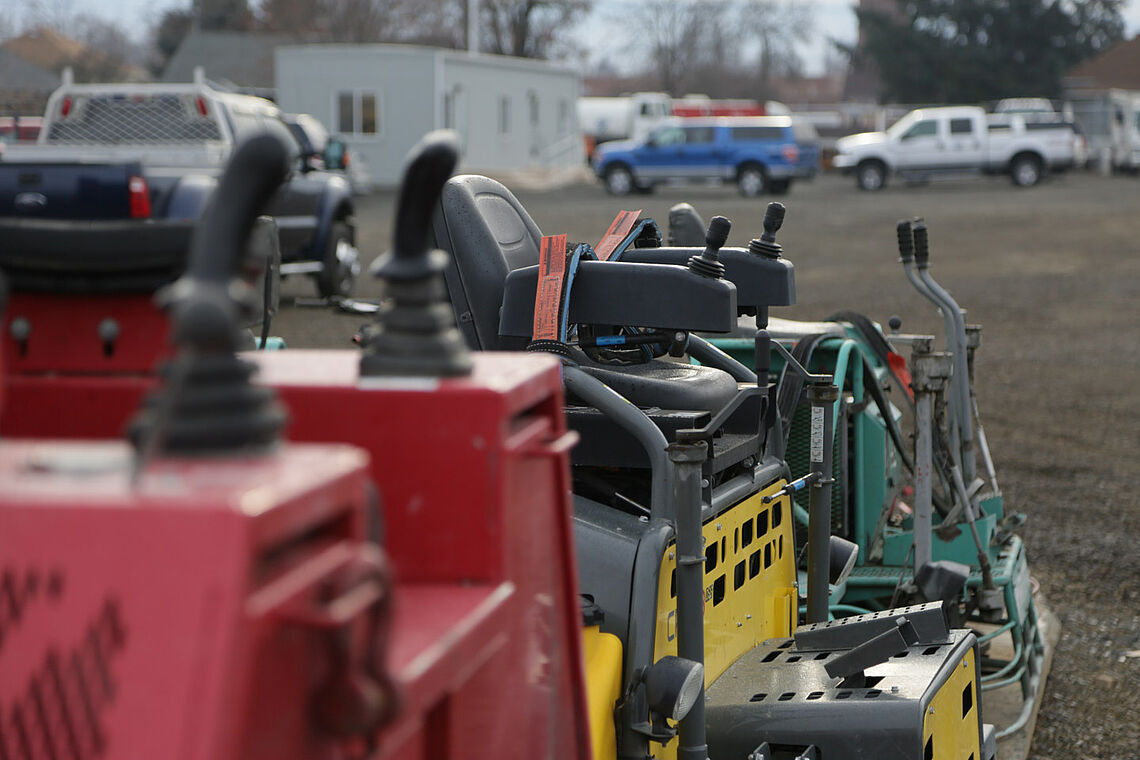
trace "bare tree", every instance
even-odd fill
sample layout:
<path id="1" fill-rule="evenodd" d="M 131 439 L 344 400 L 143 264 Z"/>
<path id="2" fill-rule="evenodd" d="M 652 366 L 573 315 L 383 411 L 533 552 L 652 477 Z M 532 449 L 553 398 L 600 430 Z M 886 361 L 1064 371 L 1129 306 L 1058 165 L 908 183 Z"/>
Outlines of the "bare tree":
<path id="1" fill-rule="evenodd" d="M 24 20 L 24 28 L 47 27 L 69 37 L 73 31 L 73 24 L 76 17 L 73 0 L 27 0 L 23 7 Z"/>
<path id="2" fill-rule="evenodd" d="M 740 26 L 759 47 L 755 70 L 761 83 L 766 83 L 776 76 L 798 75 L 802 71 L 803 63 L 796 47 L 797 43 L 804 43 L 810 39 L 813 19 L 810 7 L 792 0 L 745 0 L 739 11 Z"/>
<path id="3" fill-rule="evenodd" d="M 259 8 L 260 28 L 308 40 L 338 42 L 404 42 L 458 48 L 466 46 L 468 0 L 262 0 Z M 485 52 L 532 57 L 546 57 L 564 40 L 566 28 L 590 9 L 593 0 L 480 0 L 476 3 L 480 19 L 480 49 Z"/>
<path id="4" fill-rule="evenodd" d="M 199 28 L 205 31 L 249 31 L 253 25 L 253 17 L 248 4 L 248 0 L 194 0 L 194 7 Z"/>
<path id="5" fill-rule="evenodd" d="M 318 29 L 322 26 L 323 0 L 263 0 L 259 7 L 259 27 L 265 31 L 290 35 L 301 39 L 319 37 Z"/>
<path id="6" fill-rule="evenodd" d="M 716 97 L 756 97 L 764 95 L 764 85 L 772 76 L 797 70 L 801 64 L 794 45 L 806 40 L 810 27 L 810 8 L 793 0 L 700 0 L 684 3 L 667 0 L 645 0 L 630 13 L 630 50 L 644 50 L 652 68 L 648 73 L 655 79 L 657 87 L 675 96 L 697 91 Z"/>
<path id="7" fill-rule="evenodd" d="M 307 41 L 359 43 L 404 41 L 456 46 L 456 7 L 451 0 L 339 0 L 263 0 L 259 7 L 260 29 L 288 35 Z"/>
<path id="8" fill-rule="evenodd" d="M 481 0 L 481 20 L 483 24 L 483 48 L 485 52 L 534 58 L 546 58 L 561 32 L 588 11 L 592 4 L 592 0 Z"/>

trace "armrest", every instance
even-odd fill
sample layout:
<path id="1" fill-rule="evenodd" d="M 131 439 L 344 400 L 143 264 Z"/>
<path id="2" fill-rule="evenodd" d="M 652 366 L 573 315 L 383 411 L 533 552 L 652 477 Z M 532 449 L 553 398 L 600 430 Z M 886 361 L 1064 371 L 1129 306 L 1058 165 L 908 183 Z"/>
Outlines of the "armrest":
<path id="1" fill-rule="evenodd" d="M 725 278 L 736 284 L 738 306 L 742 308 L 757 307 L 788 306 L 795 304 L 794 266 L 790 260 L 782 258 L 775 259 L 752 253 L 745 248 L 722 247 L 719 252 L 719 260 L 725 267 Z M 621 262 L 685 265 L 691 256 L 700 254 L 703 248 L 677 247 L 661 247 L 657 248 L 630 248 L 622 253 Z"/>
<path id="2" fill-rule="evenodd" d="M 737 288 L 731 281 L 712 279 L 695 274 L 680 266 L 619 262 L 582 261 L 579 265 L 571 292 L 569 322 L 575 324 L 627 325 L 660 329 L 711 332 L 728 332 L 735 328 L 737 312 Z M 499 329 L 500 336 L 528 337 L 532 335 L 538 266 L 530 266 L 511 271 L 506 279 Z"/>

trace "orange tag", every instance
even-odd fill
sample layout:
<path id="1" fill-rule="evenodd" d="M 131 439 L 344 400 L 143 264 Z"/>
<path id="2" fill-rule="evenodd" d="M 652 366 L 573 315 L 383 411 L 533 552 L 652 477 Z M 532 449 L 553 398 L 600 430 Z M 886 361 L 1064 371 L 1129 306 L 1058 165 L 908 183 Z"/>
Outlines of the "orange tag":
<path id="1" fill-rule="evenodd" d="M 595 248 L 595 252 L 600 260 L 608 260 L 616 248 L 631 230 L 641 214 L 641 210 L 635 211 L 620 211 L 599 243 Z"/>
<path id="2" fill-rule="evenodd" d="M 559 340 L 559 311 L 565 268 L 566 234 L 542 237 L 540 245 L 539 275 L 536 291 L 533 330 L 533 340 Z"/>

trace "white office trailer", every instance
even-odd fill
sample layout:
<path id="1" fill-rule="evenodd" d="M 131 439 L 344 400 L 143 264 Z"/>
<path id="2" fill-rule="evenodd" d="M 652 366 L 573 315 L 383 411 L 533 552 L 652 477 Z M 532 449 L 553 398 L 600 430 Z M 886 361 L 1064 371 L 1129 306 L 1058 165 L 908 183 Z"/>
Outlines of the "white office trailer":
<path id="1" fill-rule="evenodd" d="M 376 186 L 396 186 L 408 151 L 427 131 L 450 127 L 459 133 L 462 149 L 460 171 L 495 174 L 582 166 L 585 159 L 576 116 L 580 77 L 575 71 L 542 61 L 416 46 L 375 44 L 286 45 L 276 49 L 275 74 L 277 101 L 284 111 L 314 114 L 345 142 L 352 157 L 365 161 L 370 179 Z"/>

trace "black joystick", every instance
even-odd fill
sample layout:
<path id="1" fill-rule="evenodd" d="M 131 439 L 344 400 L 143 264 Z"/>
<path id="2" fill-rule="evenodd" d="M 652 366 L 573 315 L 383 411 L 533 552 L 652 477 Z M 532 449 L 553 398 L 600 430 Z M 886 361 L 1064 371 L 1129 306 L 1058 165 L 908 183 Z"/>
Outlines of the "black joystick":
<path id="1" fill-rule="evenodd" d="M 776 232 L 781 228 L 786 211 L 784 205 L 778 202 L 773 202 L 768 205 L 763 222 L 764 231 L 760 238 L 752 240 L 749 245 L 749 251 L 755 254 L 766 256 L 770 258 L 779 258 L 782 253 L 782 246 L 774 241 Z"/>
<path id="2" fill-rule="evenodd" d="M 706 247 L 699 256 L 692 256 L 688 261 L 688 267 L 690 271 L 703 276 L 716 279 L 722 278 L 725 271 L 724 265 L 718 260 L 718 253 L 727 241 L 732 225 L 731 221 L 722 216 L 714 216 L 710 221 L 705 237 Z"/>
<path id="3" fill-rule="evenodd" d="M 447 300 L 443 274 L 448 262 L 447 253 L 429 246 L 428 238 L 433 211 L 440 201 L 443 188 L 458 162 L 458 145 L 454 131 L 440 130 L 428 134 L 411 150 L 397 207 L 393 249 L 376 260 L 370 270 L 373 276 L 386 280 L 386 297 L 376 315 L 374 324 L 365 330 L 362 342 L 364 350 L 360 365 L 360 376 L 456 376 L 470 373 L 473 363 L 470 353 L 456 327 L 453 311 Z"/>
<path id="4" fill-rule="evenodd" d="M 263 452 L 275 446 L 286 417 L 272 389 L 250 383 L 256 366 L 235 355 L 241 344 L 239 315 L 251 307 L 252 293 L 238 279 L 244 252 L 258 215 L 289 175 L 288 149 L 278 138 L 265 133 L 241 143 L 232 155 L 211 202 L 193 230 L 187 274 L 158 294 L 157 301 L 172 313 L 172 338 L 179 351 L 175 359 L 161 369 L 165 384 L 149 396 L 130 425 L 129 436 L 136 448 L 136 476 L 150 456 L 192 455 Z"/>
<path id="5" fill-rule="evenodd" d="M 912 262 L 914 257 L 914 240 L 911 220 L 902 220 L 897 223 L 897 231 L 898 249 L 900 256 L 900 260 L 905 264 Z"/>

